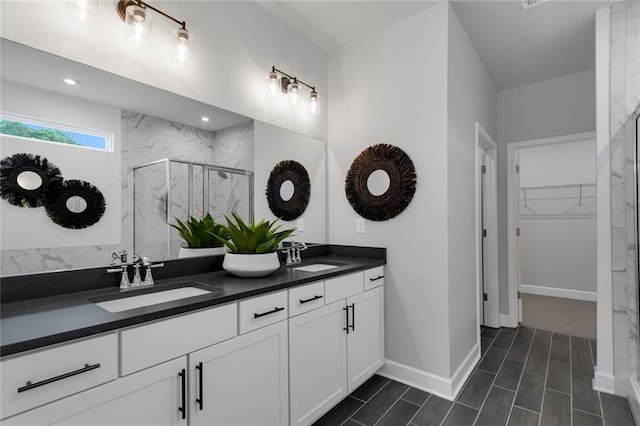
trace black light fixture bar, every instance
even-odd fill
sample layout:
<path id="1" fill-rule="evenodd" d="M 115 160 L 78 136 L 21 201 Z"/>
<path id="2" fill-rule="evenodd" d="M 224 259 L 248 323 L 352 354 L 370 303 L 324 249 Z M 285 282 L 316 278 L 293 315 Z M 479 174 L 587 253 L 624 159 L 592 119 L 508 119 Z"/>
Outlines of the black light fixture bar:
<path id="1" fill-rule="evenodd" d="M 141 0 L 118 0 L 117 7 L 118 13 L 121 19 L 125 21 L 126 12 L 126 8 L 131 5 L 135 5 L 141 7 L 148 8 L 173 21 L 181 26 L 181 28 L 186 30 L 186 21 L 181 21 L 168 14 L 157 8 Z"/>
<path id="2" fill-rule="evenodd" d="M 290 75 L 287 73 L 279 69 L 274 66 L 272 66 L 272 72 L 276 72 L 286 77 L 291 80 L 296 82 L 302 84 L 310 89 L 314 92 L 315 92 L 315 86 L 308 84 L 294 76 Z"/>

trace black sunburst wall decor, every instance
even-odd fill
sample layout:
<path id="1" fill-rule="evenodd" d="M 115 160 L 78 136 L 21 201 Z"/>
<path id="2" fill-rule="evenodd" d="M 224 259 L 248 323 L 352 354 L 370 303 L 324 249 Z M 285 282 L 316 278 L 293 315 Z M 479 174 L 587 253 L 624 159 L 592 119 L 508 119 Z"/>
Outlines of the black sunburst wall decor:
<path id="1" fill-rule="evenodd" d="M 308 173 L 303 165 L 293 160 L 280 161 L 272 170 L 267 183 L 266 194 L 269 207 L 275 216 L 285 221 L 296 219 L 301 216 L 309 204 L 310 196 L 310 181 Z M 286 181 L 290 181 L 293 186 L 293 193 L 290 199 L 284 200 L 281 195 L 281 187 Z"/>
<path id="2" fill-rule="evenodd" d="M 106 209 L 105 198 L 98 188 L 88 182 L 79 180 L 64 180 L 58 167 L 39 155 L 24 153 L 20 153 L 0 159 L 0 197 L 15 206 L 33 208 L 44 206 L 48 216 L 52 221 L 60 226 L 71 229 L 80 229 L 88 227 L 98 222 L 102 217 Z M 40 178 L 39 184 L 32 188 L 28 188 L 21 184 L 19 177 L 23 172 L 33 172 Z M 69 202 L 72 198 L 80 200 L 82 207 L 72 210 Z"/>
<path id="3" fill-rule="evenodd" d="M 415 193 L 417 178 L 413 163 L 409 156 L 400 148 L 389 144 L 378 144 L 369 147 L 360 153 L 351 165 L 346 177 L 345 190 L 347 198 L 352 207 L 360 216 L 373 221 L 382 221 L 390 219 L 401 213 L 410 203 Z M 378 170 L 386 172 L 389 178 L 389 187 L 385 192 L 379 195 L 372 194 L 368 187 L 369 175 Z"/>

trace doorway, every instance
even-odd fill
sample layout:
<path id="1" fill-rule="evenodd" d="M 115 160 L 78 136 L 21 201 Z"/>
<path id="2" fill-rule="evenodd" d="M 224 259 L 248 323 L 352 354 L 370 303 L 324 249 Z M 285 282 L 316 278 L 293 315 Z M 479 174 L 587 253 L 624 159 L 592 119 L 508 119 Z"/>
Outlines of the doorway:
<path id="1" fill-rule="evenodd" d="M 571 335 L 596 338 L 596 199 L 595 134 L 588 133 L 513 143 L 507 146 L 508 176 L 508 244 L 509 278 L 509 326 L 520 324 Z"/>

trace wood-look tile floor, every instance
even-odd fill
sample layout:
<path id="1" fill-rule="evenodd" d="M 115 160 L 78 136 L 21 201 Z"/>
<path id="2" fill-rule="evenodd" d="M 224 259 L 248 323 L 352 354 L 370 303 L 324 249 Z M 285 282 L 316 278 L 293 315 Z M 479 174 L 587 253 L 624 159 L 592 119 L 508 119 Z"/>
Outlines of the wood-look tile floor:
<path id="1" fill-rule="evenodd" d="M 497 329 L 487 328 L 482 329 L 482 358 L 455 401 L 449 401 L 403 384 L 375 375 L 317 421 L 314 425 L 379 426 L 438 426 L 465 426 L 470 425 L 507 426 L 631 426 L 635 424 L 626 398 L 593 391 L 591 387 L 596 357 L 596 341 L 522 326 L 516 329 L 506 328 Z"/>

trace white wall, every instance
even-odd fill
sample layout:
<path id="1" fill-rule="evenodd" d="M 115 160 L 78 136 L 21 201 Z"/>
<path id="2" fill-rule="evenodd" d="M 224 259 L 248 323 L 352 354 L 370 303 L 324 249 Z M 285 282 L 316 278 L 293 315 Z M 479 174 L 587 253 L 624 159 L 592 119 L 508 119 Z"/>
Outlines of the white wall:
<path id="1" fill-rule="evenodd" d="M 595 71 L 586 71 L 552 79 L 546 80 L 504 90 L 498 92 L 497 108 L 498 180 L 499 265 L 500 287 L 500 310 L 502 314 L 509 314 L 508 264 L 506 260 L 508 251 L 507 242 L 507 143 L 595 131 Z"/>
<path id="2" fill-rule="evenodd" d="M 30 153 L 46 158 L 60 169 L 63 179 L 77 179 L 86 181 L 97 187 L 104 197 L 106 206 L 104 215 L 95 225 L 82 229 L 72 230 L 59 226 L 49 219 L 44 208 L 23 208 L 4 202 L 0 203 L 1 231 L 0 244 L 3 250 L 33 248 L 68 247 L 120 243 L 121 210 L 120 175 L 111 171 L 119 170 L 121 157 L 120 124 L 120 110 L 102 105 L 3 81 L 1 98 L 2 110 L 7 113 L 83 128 L 113 133 L 114 150 L 109 152 L 56 143 L 50 143 L 6 136 L 0 138 L 0 159 L 18 153 Z"/>
<path id="3" fill-rule="evenodd" d="M 596 160 L 595 139 L 575 142 L 528 147 L 519 150 L 520 160 L 520 187 L 555 185 L 582 184 L 594 184 L 596 180 Z"/>
<path id="4" fill-rule="evenodd" d="M 448 4 L 443 3 L 352 42 L 330 53 L 330 114 L 328 168 L 329 196 L 329 239 L 331 243 L 387 247 L 388 262 L 385 277 L 386 366 L 384 372 L 435 392 L 442 391 L 438 383 L 448 382 L 449 390 L 440 394 L 455 395 L 457 383 L 468 371 L 456 375 L 465 359 L 472 363 L 478 331 L 476 322 L 475 231 L 475 121 L 495 133 L 496 92 L 494 87 L 457 18 Z M 412 158 L 417 174 L 416 194 L 407 209 L 391 220 L 379 222 L 366 221 L 366 234 L 355 234 L 355 220 L 358 216 L 349 205 L 344 195 L 344 179 L 353 159 L 364 149 L 376 143 L 389 143 L 400 147 Z M 405 84 L 397 84 L 399 68 Z M 411 49 L 399 48 L 407 45 L 415 46 Z"/>
<path id="5" fill-rule="evenodd" d="M 124 25 L 117 15 L 113 0 L 100 0 L 98 25 L 92 26 L 79 24 L 66 13 L 65 1 L 26 1 L 1 3 L 0 34 L 5 38 L 37 48 L 141 82 L 257 119 L 321 139 L 326 141 L 327 117 L 326 110 L 318 117 L 311 117 L 303 107 L 293 112 L 285 99 L 272 99 L 269 93 L 266 76 L 273 65 L 310 83 L 315 85 L 323 100 L 327 102 L 327 53 L 279 21 L 275 17 L 253 2 L 245 1 L 234 2 L 176 1 L 161 2 L 159 8 L 185 21 L 192 34 L 191 51 L 191 62 L 181 67 L 170 61 L 171 33 L 176 25 L 157 14 L 153 15 L 152 48 L 140 49 L 130 45 L 124 40 Z M 24 25 L 24 16 L 29 16 L 29 25 Z"/>
<path id="6" fill-rule="evenodd" d="M 358 39 L 330 53 L 329 68 L 330 82 L 328 164 L 328 185 L 329 243 L 387 247 L 387 264 L 385 275 L 385 321 L 386 359 L 442 377 L 449 377 L 448 305 L 447 178 L 446 114 L 447 96 L 447 4 L 439 4 L 425 11 Z M 378 143 L 389 143 L 402 148 L 413 161 L 417 175 L 416 193 L 408 208 L 393 219 L 381 222 L 366 221 L 366 234 L 355 234 L 356 213 L 347 202 L 344 191 L 345 176 L 352 162 L 363 149 Z"/>
<path id="7" fill-rule="evenodd" d="M 318 140 L 255 120 L 254 127 L 255 136 L 254 155 L 256 159 L 254 173 L 255 191 L 255 220 L 267 219 L 272 221 L 275 217 L 268 207 L 267 199 L 265 195 L 267 182 L 272 169 L 282 160 L 293 160 L 303 165 L 307 171 L 311 184 L 309 204 L 299 219 L 303 220 L 304 230 L 297 230 L 291 239 L 298 241 L 321 243 L 326 241 L 325 197 L 326 191 L 326 180 L 325 143 Z M 297 227 L 297 220 L 283 221 L 283 227 Z"/>
<path id="8" fill-rule="evenodd" d="M 476 320 L 477 311 L 476 296 L 476 271 L 475 164 L 476 160 L 475 143 L 475 124 L 476 120 L 491 136 L 496 136 L 497 95 L 495 87 L 451 6 L 449 11 L 448 46 L 448 94 L 447 189 L 449 280 L 449 313 L 451 353 L 450 358 L 450 375 L 455 371 L 472 349 L 476 342 L 478 331 Z"/>

